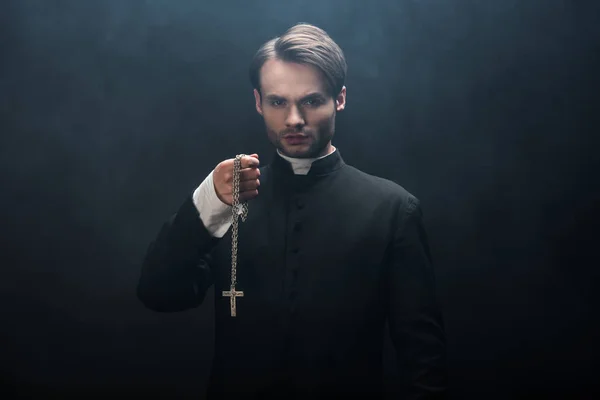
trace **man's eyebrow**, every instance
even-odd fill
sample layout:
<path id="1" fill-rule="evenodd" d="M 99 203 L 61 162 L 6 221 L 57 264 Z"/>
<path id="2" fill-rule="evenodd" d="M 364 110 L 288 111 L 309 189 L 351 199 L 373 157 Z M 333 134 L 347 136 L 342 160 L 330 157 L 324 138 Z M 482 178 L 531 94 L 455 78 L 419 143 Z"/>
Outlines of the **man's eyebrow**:
<path id="1" fill-rule="evenodd" d="M 268 99 L 275 99 L 279 100 L 280 99 L 284 99 L 283 97 L 275 94 L 269 94 L 265 95 L 265 98 Z"/>
<path id="2" fill-rule="evenodd" d="M 304 96 L 300 99 L 301 101 L 309 99 L 318 97 L 323 98 L 324 96 L 322 93 L 318 92 L 313 92 Z M 267 94 L 264 98 L 271 100 L 281 100 L 281 99 L 285 100 L 285 97 L 275 94 Z"/>
<path id="3" fill-rule="evenodd" d="M 324 96 L 322 93 L 318 92 L 313 92 L 301 98 L 303 99 L 300 100 L 307 100 L 309 99 L 318 97 L 323 98 Z"/>

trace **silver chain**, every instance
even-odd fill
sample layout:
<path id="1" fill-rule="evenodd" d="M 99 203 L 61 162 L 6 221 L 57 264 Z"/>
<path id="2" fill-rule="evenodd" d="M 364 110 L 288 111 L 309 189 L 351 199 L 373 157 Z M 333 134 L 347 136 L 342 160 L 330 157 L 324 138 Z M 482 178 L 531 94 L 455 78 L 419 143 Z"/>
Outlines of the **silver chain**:
<path id="1" fill-rule="evenodd" d="M 238 217 L 240 216 L 239 212 L 241 208 L 241 217 L 245 223 L 248 212 L 248 206 L 246 202 L 242 204 L 239 203 L 240 187 L 241 161 L 245 154 L 240 154 L 235 157 L 234 163 L 233 178 L 232 209 L 232 255 L 231 278 L 231 287 L 234 288 L 237 282 L 237 278 L 236 274 L 237 266 L 238 240 L 238 223 L 239 225 Z"/>

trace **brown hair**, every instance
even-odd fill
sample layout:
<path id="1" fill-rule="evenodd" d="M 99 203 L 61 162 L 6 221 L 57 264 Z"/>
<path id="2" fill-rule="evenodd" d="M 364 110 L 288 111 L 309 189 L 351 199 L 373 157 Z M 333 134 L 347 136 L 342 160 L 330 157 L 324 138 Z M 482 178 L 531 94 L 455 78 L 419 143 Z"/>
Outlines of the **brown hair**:
<path id="1" fill-rule="evenodd" d="M 250 66 L 250 80 L 254 88 L 260 92 L 260 71 L 265 61 L 276 58 L 284 61 L 312 65 L 322 72 L 329 92 L 335 98 L 340 92 L 344 85 L 347 69 L 346 61 L 342 50 L 330 37 L 324 30 L 308 23 L 300 23 L 290 27 L 283 35 L 274 38 L 263 44 L 255 54 Z"/>

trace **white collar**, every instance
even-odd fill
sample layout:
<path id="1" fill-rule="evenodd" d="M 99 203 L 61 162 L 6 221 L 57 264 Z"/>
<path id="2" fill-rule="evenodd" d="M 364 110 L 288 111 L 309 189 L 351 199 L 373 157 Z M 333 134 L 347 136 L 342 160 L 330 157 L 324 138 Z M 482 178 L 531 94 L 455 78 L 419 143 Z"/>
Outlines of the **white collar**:
<path id="1" fill-rule="evenodd" d="M 329 153 L 323 156 L 315 158 L 294 158 L 287 156 L 283 154 L 277 148 L 277 153 L 284 159 L 290 163 L 293 170 L 296 175 L 307 175 L 310 169 L 313 162 L 320 159 L 324 158 L 332 154 L 336 151 L 336 147 L 332 146 L 332 151 Z"/>

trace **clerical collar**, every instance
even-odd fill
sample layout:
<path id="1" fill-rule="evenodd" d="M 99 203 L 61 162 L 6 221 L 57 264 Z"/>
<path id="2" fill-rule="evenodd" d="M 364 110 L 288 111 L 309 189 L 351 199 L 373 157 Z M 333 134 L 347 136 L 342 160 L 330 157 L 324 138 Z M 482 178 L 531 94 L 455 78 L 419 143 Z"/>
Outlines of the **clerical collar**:
<path id="1" fill-rule="evenodd" d="M 290 157 L 283 154 L 278 150 L 273 160 L 273 167 L 276 169 L 289 172 L 298 175 L 324 175 L 339 169 L 344 163 L 344 162 L 338 149 L 333 146 L 333 151 L 327 155 L 316 158 L 311 158 L 303 159 Z"/>

